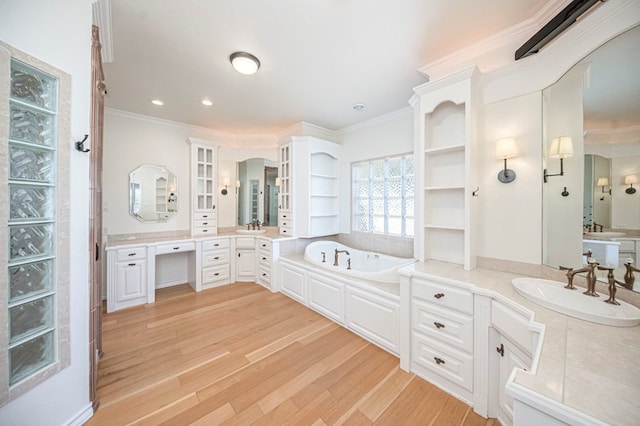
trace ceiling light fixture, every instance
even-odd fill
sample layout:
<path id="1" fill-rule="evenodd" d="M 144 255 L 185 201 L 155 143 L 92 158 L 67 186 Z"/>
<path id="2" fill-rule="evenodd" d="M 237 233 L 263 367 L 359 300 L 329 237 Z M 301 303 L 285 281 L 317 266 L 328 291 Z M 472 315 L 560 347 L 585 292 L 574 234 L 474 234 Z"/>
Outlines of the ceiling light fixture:
<path id="1" fill-rule="evenodd" d="M 150 101 L 152 102 L 151 103 L 158 106 L 162 106 L 164 105 L 163 101 L 162 101 L 159 99 L 154 99 Z"/>
<path id="2" fill-rule="evenodd" d="M 360 111 L 364 109 L 365 105 L 362 103 L 358 103 L 353 105 L 353 109 L 356 111 Z"/>
<path id="3" fill-rule="evenodd" d="M 245 52 L 235 52 L 230 55 L 230 61 L 232 65 L 238 72 L 242 74 L 249 75 L 253 74 L 257 72 L 260 66 L 260 62 L 257 57 L 249 53 Z"/>
<path id="4" fill-rule="evenodd" d="M 208 106 L 212 106 L 213 102 L 208 99 L 202 99 L 201 102 L 203 105 Z"/>

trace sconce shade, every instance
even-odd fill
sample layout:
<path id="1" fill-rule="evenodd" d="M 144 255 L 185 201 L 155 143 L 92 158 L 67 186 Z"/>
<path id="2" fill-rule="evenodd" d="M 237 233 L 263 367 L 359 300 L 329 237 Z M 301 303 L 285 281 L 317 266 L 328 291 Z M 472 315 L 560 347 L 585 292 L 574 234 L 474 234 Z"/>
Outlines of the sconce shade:
<path id="1" fill-rule="evenodd" d="M 227 187 L 230 186 L 230 178 L 226 177 L 227 178 L 223 178 L 223 186 Z"/>
<path id="2" fill-rule="evenodd" d="M 281 182 L 279 177 L 276 177 L 275 180 L 275 186 L 278 187 L 280 186 Z"/>
<path id="3" fill-rule="evenodd" d="M 512 158 L 517 156 L 517 149 L 515 141 L 513 138 L 504 138 L 496 141 L 496 155 L 497 159 L 505 159 Z"/>
<path id="4" fill-rule="evenodd" d="M 560 158 L 560 159 L 572 157 L 573 153 L 572 138 L 567 136 L 563 136 L 556 138 L 552 139 L 551 145 L 549 151 L 549 158 Z"/>
<path id="5" fill-rule="evenodd" d="M 625 176 L 625 184 L 629 185 L 631 186 L 624 191 L 628 194 L 635 194 L 636 192 L 636 188 L 633 188 L 633 184 L 637 184 L 638 180 L 637 175 L 633 174 L 634 175 L 629 175 Z"/>
<path id="6" fill-rule="evenodd" d="M 230 55 L 230 61 L 235 70 L 242 74 L 247 75 L 253 74 L 257 72 L 260 66 L 260 61 L 253 55 L 249 53 L 245 52 L 235 52 Z"/>
<path id="7" fill-rule="evenodd" d="M 236 180 L 236 188 L 240 188 L 241 186 L 241 182 L 240 180 Z"/>
<path id="8" fill-rule="evenodd" d="M 609 181 L 608 178 L 604 177 L 600 178 L 599 178 L 597 182 L 597 186 L 607 186 L 609 185 Z"/>

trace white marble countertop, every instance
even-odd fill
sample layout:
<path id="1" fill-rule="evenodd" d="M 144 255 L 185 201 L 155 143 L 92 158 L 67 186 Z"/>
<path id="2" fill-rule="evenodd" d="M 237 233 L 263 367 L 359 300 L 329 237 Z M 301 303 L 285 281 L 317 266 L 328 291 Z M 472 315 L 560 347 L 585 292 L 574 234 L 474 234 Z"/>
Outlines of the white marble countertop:
<path id="1" fill-rule="evenodd" d="M 525 275 L 479 268 L 467 272 L 459 265 L 442 262 L 430 261 L 413 265 L 417 271 L 468 283 L 480 288 L 494 291 L 535 313 L 534 321 L 545 325 L 545 333 L 537 370 L 535 374 L 519 371 L 514 381 L 530 391 L 584 413 L 607 424 L 619 426 L 640 424 L 640 327 L 614 327 L 601 325 L 573 318 L 542 307 L 520 296 L 512 287 L 511 279 Z"/>

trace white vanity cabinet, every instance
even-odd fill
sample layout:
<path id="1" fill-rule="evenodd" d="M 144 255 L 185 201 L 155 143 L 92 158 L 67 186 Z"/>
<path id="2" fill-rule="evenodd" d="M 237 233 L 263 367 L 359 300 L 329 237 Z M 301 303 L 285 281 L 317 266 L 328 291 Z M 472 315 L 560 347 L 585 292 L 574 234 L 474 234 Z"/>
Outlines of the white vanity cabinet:
<path id="1" fill-rule="evenodd" d="M 255 237 L 236 237 L 236 257 L 235 261 L 236 269 L 236 282 L 251 282 L 256 281 L 256 262 Z"/>
<path id="2" fill-rule="evenodd" d="M 465 401 L 471 402 L 473 398 L 474 358 L 473 354 L 474 332 L 474 296 L 470 289 L 431 279 L 414 278 L 411 282 L 411 370 L 425 379 L 440 386 Z"/>
<path id="3" fill-rule="evenodd" d="M 231 249 L 230 238 L 216 238 L 214 239 L 207 239 L 200 242 L 201 246 L 200 255 L 200 287 L 193 290 L 197 291 L 224 285 L 231 283 L 231 271 L 230 267 L 231 259 Z"/>
<path id="4" fill-rule="evenodd" d="M 148 293 L 147 266 L 147 251 L 145 246 L 126 246 L 118 248 L 107 249 L 107 312 L 111 312 L 128 307 L 147 303 Z"/>
<path id="5" fill-rule="evenodd" d="M 274 269 L 273 265 L 274 259 L 274 247 L 275 249 L 277 259 L 278 243 L 274 244 L 271 239 L 267 238 L 256 238 L 257 262 L 256 282 L 261 285 L 271 290 L 272 286 L 273 273 Z"/>
<path id="6" fill-rule="evenodd" d="M 280 145 L 278 153 L 279 170 L 278 175 L 280 179 L 280 185 L 278 189 L 279 193 L 278 218 L 278 222 L 279 230 L 281 235 L 294 235 L 293 222 L 293 198 L 291 189 L 293 184 L 292 177 L 292 144 L 290 140 Z"/>
<path id="7" fill-rule="evenodd" d="M 217 199 L 217 156 L 218 146 L 208 141 L 193 138 L 189 138 L 190 147 L 191 173 L 191 183 L 190 187 L 191 199 L 191 232 L 192 236 L 215 235 L 217 232 L 217 213 L 216 209 Z"/>

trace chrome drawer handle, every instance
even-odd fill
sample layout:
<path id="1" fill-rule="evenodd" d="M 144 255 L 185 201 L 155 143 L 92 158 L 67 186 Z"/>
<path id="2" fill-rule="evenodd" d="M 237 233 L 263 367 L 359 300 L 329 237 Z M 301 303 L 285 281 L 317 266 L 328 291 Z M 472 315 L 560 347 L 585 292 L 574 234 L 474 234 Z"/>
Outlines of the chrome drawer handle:
<path id="1" fill-rule="evenodd" d="M 435 362 L 439 365 L 444 364 L 445 364 L 445 361 L 438 357 L 434 357 Z"/>
<path id="2" fill-rule="evenodd" d="M 434 297 L 437 299 L 439 299 L 445 296 L 445 294 L 441 293 L 436 293 L 438 294 L 434 294 Z"/>
<path id="3" fill-rule="evenodd" d="M 445 325 L 441 323 L 437 322 L 434 322 L 435 327 L 439 328 L 437 329 L 445 328 Z"/>

